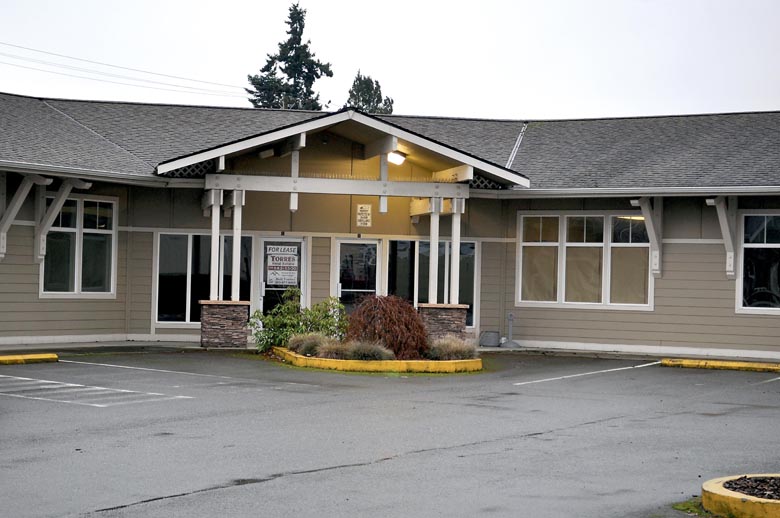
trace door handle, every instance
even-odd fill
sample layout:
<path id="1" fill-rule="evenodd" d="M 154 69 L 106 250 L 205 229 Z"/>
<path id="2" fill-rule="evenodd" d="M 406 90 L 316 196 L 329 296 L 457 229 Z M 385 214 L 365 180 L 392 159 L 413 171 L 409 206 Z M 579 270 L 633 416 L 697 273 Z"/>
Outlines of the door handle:
<path id="1" fill-rule="evenodd" d="M 342 287 L 341 283 L 338 283 L 337 286 L 337 297 L 340 298 L 341 298 L 342 292 Z"/>
<path id="2" fill-rule="evenodd" d="M 266 284 L 263 280 L 261 283 L 260 292 L 260 296 L 263 297 L 265 296 L 266 290 Z"/>

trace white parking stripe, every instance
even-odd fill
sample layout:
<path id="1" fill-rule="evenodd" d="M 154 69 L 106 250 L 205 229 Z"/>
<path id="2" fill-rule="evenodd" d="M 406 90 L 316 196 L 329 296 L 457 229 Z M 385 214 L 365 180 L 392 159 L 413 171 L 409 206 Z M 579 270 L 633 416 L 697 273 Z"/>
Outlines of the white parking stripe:
<path id="1" fill-rule="evenodd" d="M 598 374 L 614 372 L 635 369 L 658 365 L 662 362 L 658 361 L 649 363 L 626 367 L 609 369 L 582 373 L 558 377 L 515 383 L 512 385 L 519 386 L 554 381 L 562 380 Z"/>
<path id="2" fill-rule="evenodd" d="M 761 384 L 772 383 L 770 382 L 780 381 L 780 377 L 775 377 L 777 378 L 774 378 L 757 383 L 756 384 L 756 385 Z"/>
<path id="3" fill-rule="evenodd" d="M 191 396 L 171 396 L 160 393 L 144 392 L 95 386 L 91 386 L 47 380 L 0 375 L 0 396 L 65 403 L 103 408 L 115 405 L 179 399 L 191 399 Z"/>

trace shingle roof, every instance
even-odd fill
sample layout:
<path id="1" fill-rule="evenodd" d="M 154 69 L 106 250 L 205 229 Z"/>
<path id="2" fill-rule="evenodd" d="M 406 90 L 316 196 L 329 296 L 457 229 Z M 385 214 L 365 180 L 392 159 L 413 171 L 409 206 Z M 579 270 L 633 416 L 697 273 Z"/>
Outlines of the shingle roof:
<path id="1" fill-rule="evenodd" d="M 32 98 L 12 95 L 0 94 L 0 160 L 10 162 L 52 167 L 69 168 L 98 172 L 115 173 L 131 176 L 148 175 L 151 168 L 149 164 L 77 123 L 66 115 L 54 109 L 44 101 Z"/>
<path id="2" fill-rule="evenodd" d="M 527 175 L 534 189 L 614 188 L 773 186 L 780 186 L 780 112 L 730 114 L 536 122 L 530 122 L 512 167 Z"/>
<path id="3" fill-rule="evenodd" d="M 530 122 L 510 168 L 529 177 L 532 189 L 561 189 L 691 187 L 780 186 L 780 112 Z M 0 93 L 0 161 L 85 169 L 131 176 L 154 176 L 154 168 L 161 162 L 313 119 L 324 113 L 312 112 L 49 99 L 42 99 Z M 525 122 L 521 121 L 401 116 L 379 116 L 382 120 L 500 166 L 506 165 Z"/>

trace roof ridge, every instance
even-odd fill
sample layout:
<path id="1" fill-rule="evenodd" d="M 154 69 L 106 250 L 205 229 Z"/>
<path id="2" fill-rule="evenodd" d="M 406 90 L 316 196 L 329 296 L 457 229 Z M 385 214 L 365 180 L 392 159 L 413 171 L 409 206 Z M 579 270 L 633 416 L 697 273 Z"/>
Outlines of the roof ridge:
<path id="1" fill-rule="evenodd" d="M 69 114 L 50 104 L 48 99 L 41 99 L 43 104 L 72 121 L 92 134 L 126 153 L 143 164 L 153 169 L 155 166 L 126 149 L 108 138 L 82 123 Z"/>

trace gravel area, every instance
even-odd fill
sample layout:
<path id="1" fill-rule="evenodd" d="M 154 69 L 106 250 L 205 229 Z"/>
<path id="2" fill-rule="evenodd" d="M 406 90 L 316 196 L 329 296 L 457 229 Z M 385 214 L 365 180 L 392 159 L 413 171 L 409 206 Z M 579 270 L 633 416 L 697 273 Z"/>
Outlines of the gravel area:
<path id="1" fill-rule="evenodd" d="M 744 476 L 737 479 L 730 481 L 724 483 L 724 487 L 729 490 L 739 492 L 750 496 L 767 499 L 780 500 L 780 477 L 748 477 Z"/>

